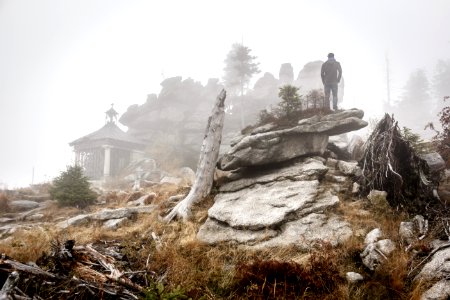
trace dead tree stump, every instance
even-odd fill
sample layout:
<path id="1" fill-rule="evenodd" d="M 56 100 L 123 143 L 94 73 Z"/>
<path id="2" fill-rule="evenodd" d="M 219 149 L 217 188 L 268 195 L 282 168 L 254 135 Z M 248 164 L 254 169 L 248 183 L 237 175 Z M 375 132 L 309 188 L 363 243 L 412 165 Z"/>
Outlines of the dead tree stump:
<path id="1" fill-rule="evenodd" d="M 212 187 L 215 167 L 218 159 L 219 152 L 221 141 L 224 118 L 225 114 L 224 109 L 224 103 L 226 96 L 226 91 L 222 90 L 219 95 L 218 95 L 210 117 L 209 117 L 198 163 L 194 183 L 189 193 L 186 198 L 179 202 L 165 218 L 165 220 L 169 222 L 178 216 L 184 220 L 188 219 L 190 215 L 192 205 L 200 201 L 210 193 Z"/>

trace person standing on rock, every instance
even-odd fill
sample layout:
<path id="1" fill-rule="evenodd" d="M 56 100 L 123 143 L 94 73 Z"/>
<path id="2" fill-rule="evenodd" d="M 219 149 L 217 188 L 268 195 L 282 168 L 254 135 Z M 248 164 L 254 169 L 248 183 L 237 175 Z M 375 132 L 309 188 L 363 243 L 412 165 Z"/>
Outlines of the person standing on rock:
<path id="1" fill-rule="evenodd" d="M 324 101 L 324 107 L 329 107 L 330 90 L 332 92 L 333 98 L 333 111 L 338 109 L 337 105 L 338 97 L 337 98 L 338 91 L 338 85 L 341 79 L 342 75 L 342 70 L 341 66 L 339 62 L 335 60 L 333 53 L 328 53 L 328 60 L 322 64 L 321 71 L 321 77 L 324 87 L 325 100 Z"/>

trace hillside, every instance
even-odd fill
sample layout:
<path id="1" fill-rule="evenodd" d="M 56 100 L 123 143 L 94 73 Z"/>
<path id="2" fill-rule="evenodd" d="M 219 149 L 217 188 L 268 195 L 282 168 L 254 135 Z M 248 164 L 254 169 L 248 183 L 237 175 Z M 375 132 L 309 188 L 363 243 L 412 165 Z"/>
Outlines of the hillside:
<path id="1" fill-rule="evenodd" d="M 367 126 L 362 111 L 355 109 L 331 114 L 320 114 L 304 119 L 288 128 L 264 125 L 250 129 L 234 140 L 230 149 L 219 161 L 213 193 L 194 207 L 190 220 L 165 223 L 162 217 L 188 193 L 191 182 L 179 180 L 179 184 L 164 182 L 144 182 L 138 192 L 130 188 L 103 190 L 96 204 L 84 209 L 59 207 L 55 201 L 47 198 L 45 186 L 35 190 L 20 190 L 1 196 L 0 252 L 7 255 L 0 258 L 0 287 L 15 269 L 20 271 L 14 290 L 3 290 L 0 295 L 15 294 L 27 299 L 173 299 L 448 299 L 448 275 L 446 266 L 450 253 L 447 238 L 431 220 L 390 205 L 391 196 L 384 192 L 372 190 L 368 196 L 359 188 L 357 182 L 363 171 L 355 159 L 360 160 L 362 145 L 345 139 L 345 133 Z M 443 202 L 449 186 L 444 180 L 438 190 Z M 25 270 L 28 265 L 33 271 Z"/>

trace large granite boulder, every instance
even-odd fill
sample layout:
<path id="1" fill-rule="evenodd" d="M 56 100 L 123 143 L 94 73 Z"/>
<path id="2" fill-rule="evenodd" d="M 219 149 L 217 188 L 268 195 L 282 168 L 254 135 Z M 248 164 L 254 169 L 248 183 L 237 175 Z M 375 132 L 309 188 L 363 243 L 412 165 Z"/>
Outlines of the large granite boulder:
<path id="1" fill-rule="evenodd" d="M 364 113 L 362 110 L 352 109 L 343 112 L 322 116 L 317 115 L 311 118 L 301 120 L 298 125 L 291 128 L 276 130 L 272 129 L 266 132 L 261 132 L 261 128 L 257 128 L 248 135 L 243 137 L 238 141 L 231 145 L 231 150 L 222 156 L 219 163 L 219 168 L 223 170 L 230 170 L 242 167 L 272 164 L 292 159 L 296 157 L 307 155 L 323 154 L 328 144 L 328 137 L 331 135 L 336 135 L 360 129 L 368 125 L 368 122 L 362 120 Z"/>
<path id="2" fill-rule="evenodd" d="M 253 169 L 237 180 L 226 183 L 219 187 L 219 192 L 216 196 L 214 205 L 208 210 L 208 219 L 201 227 L 197 236 L 200 241 L 212 244 L 224 242 L 242 243 L 254 247 L 273 247 L 294 245 L 308 249 L 318 241 L 325 241 L 335 245 L 343 242 L 353 234 L 349 224 L 336 215 L 327 212 L 339 203 L 339 198 L 331 193 L 328 187 L 321 185 L 321 181 L 328 169 L 319 158 L 306 158 L 285 166 L 260 169 Z"/>

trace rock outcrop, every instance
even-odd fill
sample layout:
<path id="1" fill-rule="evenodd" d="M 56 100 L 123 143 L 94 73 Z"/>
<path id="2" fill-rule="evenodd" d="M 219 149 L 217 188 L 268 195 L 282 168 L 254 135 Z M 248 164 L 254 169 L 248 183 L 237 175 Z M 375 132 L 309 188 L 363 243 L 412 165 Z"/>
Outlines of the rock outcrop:
<path id="1" fill-rule="evenodd" d="M 169 157 L 177 157 L 177 161 L 172 163 L 181 166 L 195 167 L 201 145 L 204 128 L 213 102 L 216 96 L 223 87 L 217 79 L 210 79 L 205 86 L 190 78 L 184 79 L 180 76 L 165 79 L 161 84 L 161 90 L 159 95 L 153 94 L 148 95 L 146 102 L 140 105 L 136 104 L 130 106 L 121 117 L 119 121 L 129 128 L 128 133 L 133 136 L 147 142 L 153 158 L 160 161 Z M 281 65 L 278 79 L 272 73 L 265 73 L 256 82 L 253 88 L 249 90 L 244 97 L 229 95 L 227 101 L 227 115 L 224 128 L 222 145 L 228 144 L 230 136 L 241 130 L 241 112 L 242 110 L 245 122 L 244 126 L 253 123 L 258 119 L 260 111 L 275 106 L 279 103 L 278 88 L 286 83 L 301 87 L 300 94 L 305 95 L 312 89 L 323 89 L 320 74 L 321 61 L 305 64 L 296 81 L 291 63 L 286 63 Z M 339 88 L 339 98 L 341 102 L 343 92 L 342 83 Z"/>
<path id="2" fill-rule="evenodd" d="M 352 235 L 351 226 L 332 210 L 340 201 L 336 193 L 344 189 L 335 185 L 346 185 L 351 188 L 350 177 L 361 173 L 355 162 L 346 162 L 332 158 L 326 159 L 317 155 L 325 152 L 330 135 L 336 135 L 359 129 L 367 125 L 362 119 L 364 113 L 360 110 L 353 109 L 323 116 L 316 116 L 299 121 L 297 125 L 290 128 L 278 129 L 273 123 L 255 128 L 247 135 L 235 139 L 230 150 L 221 157 L 218 164 L 223 173 L 229 172 L 224 182 L 218 188 L 219 193 L 215 196 L 214 205 L 208 210 L 208 218 L 198 232 L 198 240 L 212 244 L 226 242 L 242 243 L 254 247 L 271 247 L 295 245 L 306 249 L 320 241 L 336 245 L 342 243 Z"/>
<path id="3" fill-rule="evenodd" d="M 368 125 L 368 123 L 362 119 L 364 112 L 357 109 L 353 109 L 338 113 L 322 116 L 317 115 L 311 118 L 301 120 L 298 125 L 290 128 L 278 130 L 273 130 L 265 124 L 264 128 L 259 127 L 255 129 L 248 135 L 233 143 L 231 150 L 222 157 L 219 163 L 219 167 L 223 170 L 233 170 L 241 167 L 271 164 L 289 160 L 296 157 L 302 156 L 323 154 L 327 146 L 329 136 L 336 135 L 360 129 Z"/>

